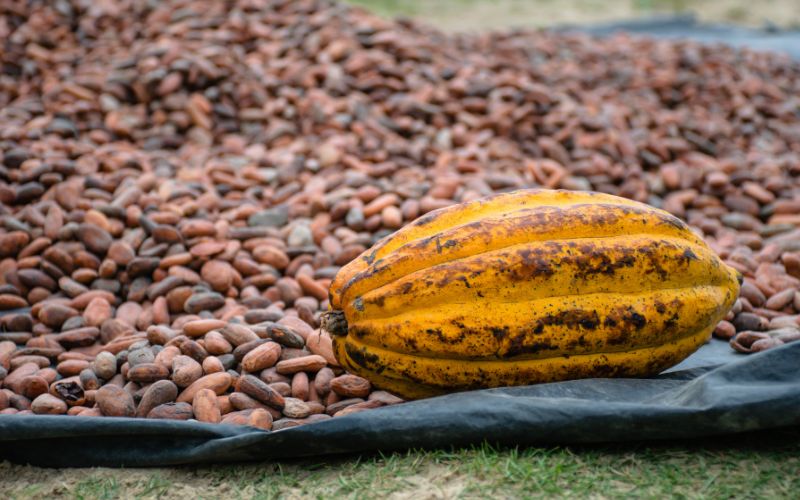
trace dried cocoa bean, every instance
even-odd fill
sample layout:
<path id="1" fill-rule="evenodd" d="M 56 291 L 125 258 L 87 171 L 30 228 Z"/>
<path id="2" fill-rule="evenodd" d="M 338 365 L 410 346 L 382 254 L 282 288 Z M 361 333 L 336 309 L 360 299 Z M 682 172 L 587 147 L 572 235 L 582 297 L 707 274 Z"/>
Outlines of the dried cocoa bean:
<path id="1" fill-rule="evenodd" d="M 184 402 L 171 402 L 159 405 L 150 410 L 146 418 L 153 419 L 186 420 L 193 418 L 193 410 L 191 404 Z"/>
<path id="2" fill-rule="evenodd" d="M 232 384 L 232 376 L 226 372 L 220 373 L 214 373 L 201 377 L 181 392 L 176 400 L 179 402 L 189 402 L 193 401 L 195 394 L 202 389 L 210 389 L 218 395 L 223 394 Z"/>
<path id="3" fill-rule="evenodd" d="M 31 410 L 36 414 L 58 415 L 67 413 L 67 404 L 60 399 L 47 393 L 42 393 L 33 400 L 31 404 Z"/>
<path id="4" fill-rule="evenodd" d="M 258 401 L 264 404 L 277 409 L 282 409 L 285 404 L 285 400 L 283 396 L 277 392 L 271 387 L 259 379 L 251 375 L 243 375 L 237 380 L 236 390 L 244 393 Z"/>
<path id="5" fill-rule="evenodd" d="M 166 380 L 159 380 L 150 385 L 143 394 L 136 411 L 136 417 L 145 417 L 149 415 L 150 411 L 156 407 L 166 403 L 174 402 L 178 394 L 178 388 L 173 382 Z"/>
<path id="6" fill-rule="evenodd" d="M 136 408 L 132 396 L 127 392 L 121 388 L 115 385 L 107 384 L 96 391 L 95 398 L 96 402 L 102 415 L 114 417 L 134 417 Z"/>
<path id="7" fill-rule="evenodd" d="M 217 394 L 213 391 L 209 389 L 202 389 L 195 394 L 192 405 L 194 416 L 198 421 L 212 423 L 219 423 L 221 420 L 221 414 L 217 399 Z"/>

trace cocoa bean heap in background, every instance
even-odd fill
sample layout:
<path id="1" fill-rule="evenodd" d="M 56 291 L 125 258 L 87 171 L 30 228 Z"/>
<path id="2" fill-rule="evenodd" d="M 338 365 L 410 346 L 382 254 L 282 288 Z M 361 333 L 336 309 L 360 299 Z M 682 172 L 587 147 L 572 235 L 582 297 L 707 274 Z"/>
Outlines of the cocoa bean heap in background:
<path id="1" fill-rule="evenodd" d="M 327 288 L 337 270 L 385 235 L 428 211 L 496 192 L 530 186 L 603 191 L 659 206 L 687 220 L 728 263 L 745 275 L 741 298 L 714 333 L 742 352 L 758 351 L 800 339 L 800 65 L 783 56 L 682 42 L 539 32 L 448 36 L 410 22 L 386 22 L 362 11 L 323 1 L 16 1 L 0 5 L 0 217 L 0 412 L 189 419 L 280 429 L 402 401 L 337 367 L 328 335 L 319 329 L 320 314 L 327 309 Z"/>

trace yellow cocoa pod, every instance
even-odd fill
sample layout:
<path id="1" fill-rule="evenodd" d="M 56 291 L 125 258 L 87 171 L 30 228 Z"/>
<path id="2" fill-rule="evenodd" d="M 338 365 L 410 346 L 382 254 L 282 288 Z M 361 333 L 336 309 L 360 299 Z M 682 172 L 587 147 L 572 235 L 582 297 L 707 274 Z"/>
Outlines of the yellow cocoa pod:
<path id="1" fill-rule="evenodd" d="M 520 190 L 445 208 L 425 215 L 384 239 L 340 270 L 330 287 L 331 309 L 323 325 L 332 333 L 338 363 L 382 388 L 407 398 L 418 398 L 452 391 L 593 377 L 647 377 L 681 361 L 706 342 L 718 321 L 726 314 L 738 296 L 740 275 L 726 264 L 682 221 L 666 212 L 638 202 L 600 193 L 541 190 Z"/>

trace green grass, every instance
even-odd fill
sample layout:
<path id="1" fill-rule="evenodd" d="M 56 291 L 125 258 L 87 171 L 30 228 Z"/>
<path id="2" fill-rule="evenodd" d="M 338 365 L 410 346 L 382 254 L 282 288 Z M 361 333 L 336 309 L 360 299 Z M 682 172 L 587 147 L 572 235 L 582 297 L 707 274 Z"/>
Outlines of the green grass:
<path id="1" fill-rule="evenodd" d="M 569 496 L 581 498 L 738 498 L 795 498 L 800 490 L 800 432 L 800 428 L 693 442 L 606 446 L 534 448 L 496 448 L 487 445 L 448 451 L 417 451 L 267 463 L 152 469 L 48 469 L 0 463 L 0 493 L 2 497 L 19 498 L 58 496 L 83 499 L 130 498 L 418 498 L 538 498 L 556 496 Z"/>

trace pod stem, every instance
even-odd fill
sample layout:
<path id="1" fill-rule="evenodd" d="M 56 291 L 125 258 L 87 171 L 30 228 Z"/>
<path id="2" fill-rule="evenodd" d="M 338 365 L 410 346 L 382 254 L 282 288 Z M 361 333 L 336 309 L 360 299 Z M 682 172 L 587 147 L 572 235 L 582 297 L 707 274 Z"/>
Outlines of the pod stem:
<path id="1" fill-rule="evenodd" d="M 336 336 L 346 336 L 348 332 L 348 324 L 343 311 L 335 310 L 322 313 L 321 320 L 321 328 Z"/>

